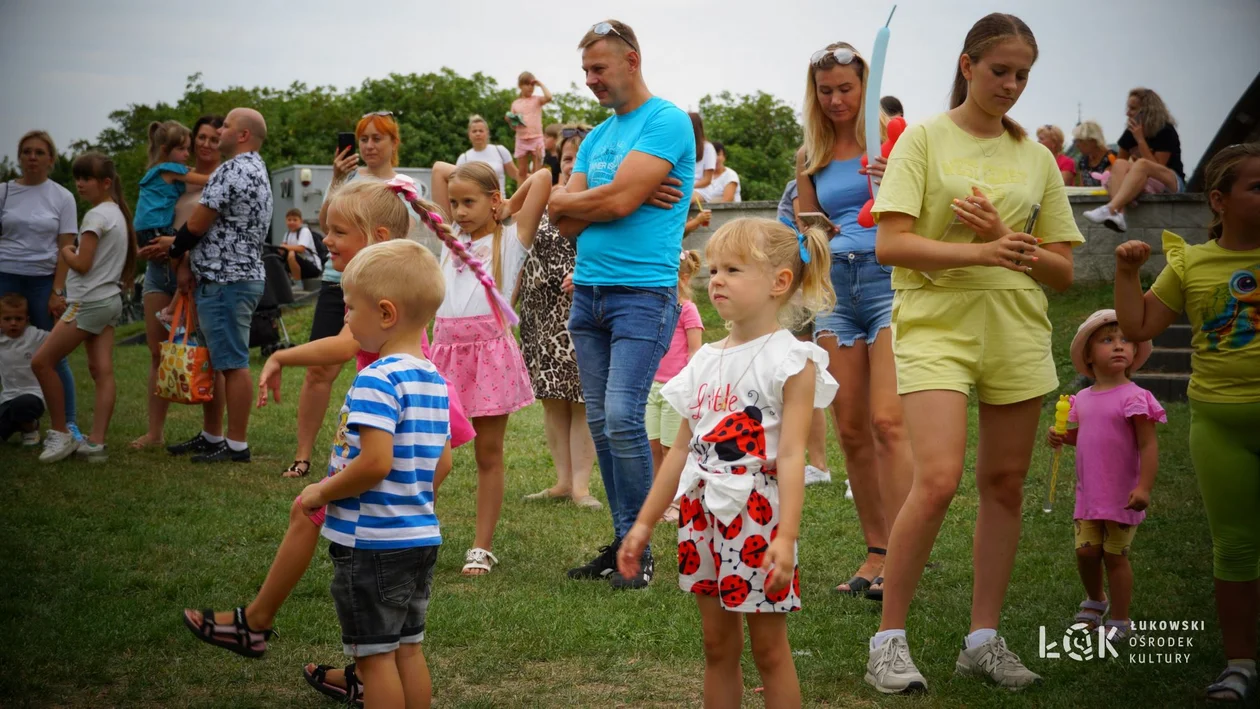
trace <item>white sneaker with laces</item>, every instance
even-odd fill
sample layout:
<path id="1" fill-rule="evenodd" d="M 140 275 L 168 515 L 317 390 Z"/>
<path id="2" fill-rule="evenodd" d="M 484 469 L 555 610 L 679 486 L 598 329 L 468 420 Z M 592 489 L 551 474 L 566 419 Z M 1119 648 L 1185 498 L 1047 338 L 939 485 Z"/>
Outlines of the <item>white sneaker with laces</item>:
<path id="1" fill-rule="evenodd" d="M 965 647 L 960 653 L 956 662 L 956 671 L 958 675 L 983 677 L 1009 690 L 1016 691 L 1041 682 L 1042 678 L 1024 666 L 1017 655 L 1008 649 L 1004 639 L 996 636 L 977 647 L 969 649 Z"/>
<path id="2" fill-rule="evenodd" d="M 40 462 L 50 463 L 59 461 L 74 453 L 78 446 L 78 443 L 71 434 L 50 429 L 44 440 L 44 449 L 39 458 Z"/>
<path id="3" fill-rule="evenodd" d="M 1097 224 L 1103 224 L 1106 219 L 1112 215 L 1109 205 L 1104 204 L 1096 208 L 1084 211 L 1083 216 L 1090 221 Z"/>
<path id="4" fill-rule="evenodd" d="M 39 445 L 41 439 L 38 431 L 32 431 L 30 432 L 23 432 L 21 435 L 21 445 L 24 447 L 34 447 Z"/>
<path id="5" fill-rule="evenodd" d="M 830 472 L 808 464 L 805 468 L 804 485 L 809 486 L 815 484 L 828 484 L 832 482 L 831 476 Z"/>
<path id="6" fill-rule="evenodd" d="M 888 694 L 896 694 L 926 691 L 927 687 L 926 680 L 916 668 L 910 656 L 905 637 L 893 636 L 877 648 L 870 650 L 867 670 L 864 677 L 865 681 L 881 693 Z"/>
<path id="7" fill-rule="evenodd" d="M 844 496 L 845 500 L 853 500 L 853 494 L 851 488 L 851 483 L 846 477 L 845 482 L 846 490 Z"/>
<path id="8" fill-rule="evenodd" d="M 108 458 L 106 444 L 94 444 L 86 440 L 79 444 L 75 452 L 76 457 L 83 458 L 90 462 L 105 462 Z"/>

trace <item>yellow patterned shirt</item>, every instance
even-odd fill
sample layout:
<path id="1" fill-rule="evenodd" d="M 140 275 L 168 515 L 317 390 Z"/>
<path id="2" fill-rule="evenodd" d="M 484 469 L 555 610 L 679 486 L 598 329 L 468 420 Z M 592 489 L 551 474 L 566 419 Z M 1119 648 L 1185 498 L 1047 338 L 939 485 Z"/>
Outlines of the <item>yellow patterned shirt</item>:
<path id="1" fill-rule="evenodd" d="M 904 213 L 915 218 L 913 232 L 926 238 L 953 243 L 969 243 L 981 241 L 971 229 L 958 222 L 951 207 L 952 199 L 969 197 L 973 186 L 979 187 L 995 207 L 1004 223 L 1014 231 L 1023 231 L 1033 204 L 1041 204 L 1040 215 L 1033 233 L 1045 244 L 1063 242 L 1079 245 L 1085 241 L 1074 220 L 1055 157 L 1032 137 L 1017 141 L 1007 133 L 992 139 L 978 139 L 959 128 L 945 112 L 908 128 L 894 147 L 872 211 L 876 219 L 886 212 Z M 891 284 L 898 290 L 917 289 L 930 282 L 937 287 L 960 289 L 1029 289 L 1041 287 L 1029 275 L 998 267 L 972 266 L 927 273 L 895 267 Z"/>
<path id="2" fill-rule="evenodd" d="M 1191 246 L 1174 233 L 1164 231 L 1162 247 L 1168 263 L 1150 289 L 1164 305 L 1177 312 L 1185 312 L 1192 328 L 1192 372 L 1188 392 L 1189 398 L 1208 403 L 1243 403 L 1260 402 L 1260 255 L 1260 249 L 1233 251 L 1223 249 L 1216 240 Z"/>

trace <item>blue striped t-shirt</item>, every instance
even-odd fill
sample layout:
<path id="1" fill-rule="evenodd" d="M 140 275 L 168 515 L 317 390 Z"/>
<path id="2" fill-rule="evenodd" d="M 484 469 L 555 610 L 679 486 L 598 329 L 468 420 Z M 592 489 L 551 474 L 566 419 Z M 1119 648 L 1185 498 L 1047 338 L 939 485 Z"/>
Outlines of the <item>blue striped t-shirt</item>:
<path id="1" fill-rule="evenodd" d="M 327 505 L 322 535 L 340 545 L 363 549 L 393 549 L 440 545 L 441 539 L 438 521 L 434 511 L 434 471 L 449 438 L 449 403 L 446 383 L 431 362 L 408 355 L 393 355 L 381 358 L 359 372 L 346 395 L 327 473 L 331 476 L 341 471 L 360 453 L 360 429 L 365 426 L 393 433 L 393 461 L 390 474 L 373 488 L 356 497 L 333 501 Z"/>

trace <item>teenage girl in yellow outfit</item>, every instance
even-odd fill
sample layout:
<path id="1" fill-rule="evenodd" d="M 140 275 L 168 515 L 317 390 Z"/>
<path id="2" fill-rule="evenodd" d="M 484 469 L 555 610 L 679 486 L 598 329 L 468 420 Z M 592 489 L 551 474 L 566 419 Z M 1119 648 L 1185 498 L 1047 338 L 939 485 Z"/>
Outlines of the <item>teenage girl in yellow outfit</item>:
<path id="1" fill-rule="evenodd" d="M 974 386 L 980 402 L 976 481 L 980 502 L 973 549 L 975 573 L 970 630 L 956 664 L 958 672 L 983 676 L 1013 690 L 1039 681 L 997 635 L 997 626 L 1018 543 L 1023 485 L 1037 436 L 1042 397 L 1059 386 L 1051 353 L 1051 328 L 1042 284 L 1062 292 L 1072 284 L 1072 247 L 1082 243 L 1054 157 L 1006 115 L 1021 95 L 1038 52 L 1028 25 L 1012 15 L 992 14 L 978 21 L 968 34 L 958 63 L 950 110 L 906 130 L 893 151 L 873 210 L 878 220 L 876 255 L 881 264 L 896 266 L 891 282 L 896 293 L 892 318 L 898 384 L 915 463 L 912 490 L 892 528 L 885 570 L 886 587 L 880 630 L 871 641 L 866 680 L 883 693 L 926 690 L 926 682 L 910 658 L 905 631 L 910 602 L 963 471 L 967 439 L 967 398 Z M 1041 211 L 1033 234 L 1021 233 L 1035 204 Z"/>

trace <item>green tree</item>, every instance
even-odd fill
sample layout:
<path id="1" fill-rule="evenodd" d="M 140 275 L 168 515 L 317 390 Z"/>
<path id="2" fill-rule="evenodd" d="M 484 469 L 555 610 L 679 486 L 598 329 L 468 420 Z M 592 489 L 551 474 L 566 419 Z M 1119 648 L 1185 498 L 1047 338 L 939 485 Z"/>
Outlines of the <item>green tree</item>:
<path id="1" fill-rule="evenodd" d="M 559 123 L 564 124 L 579 123 L 594 126 L 599 124 L 611 115 L 611 110 L 603 107 L 592 97 L 588 90 L 571 82 L 568 91 L 553 93 L 553 101 L 544 108 L 544 123 Z"/>
<path id="2" fill-rule="evenodd" d="M 803 140 L 802 130 L 792 107 L 772 95 L 759 91 L 755 94 L 739 95 L 723 92 L 715 96 L 707 95 L 700 101 L 699 112 L 704 122 L 706 138 L 723 142 L 727 153 L 727 165 L 740 174 L 742 198 L 746 200 L 779 200 L 787 181 L 793 179 L 795 154 Z"/>

